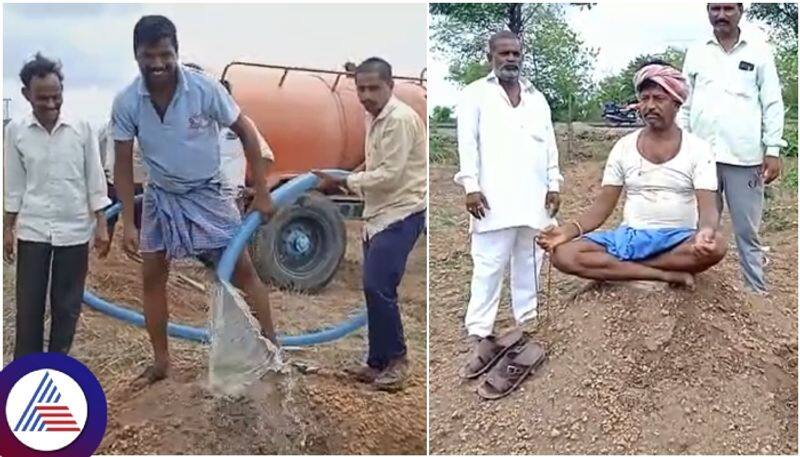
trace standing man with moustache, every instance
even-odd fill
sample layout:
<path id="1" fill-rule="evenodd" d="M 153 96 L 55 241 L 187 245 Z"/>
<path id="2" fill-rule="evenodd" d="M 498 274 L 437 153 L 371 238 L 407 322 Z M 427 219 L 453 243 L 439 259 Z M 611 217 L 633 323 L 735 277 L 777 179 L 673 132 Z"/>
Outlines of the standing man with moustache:
<path id="1" fill-rule="evenodd" d="M 94 246 L 103 258 L 108 253 L 109 241 L 103 210 L 109 203 L 97 139 L 88 122 L 62 112 L 64 78 L 60 63 L 38 54 L 24 65 L 19 75 L 23 85 L 22 94 L 32 107 L 30 113 L 7 126 L 4 133 L 4 258 L 8 263 L 14 260 L 15 243 L 17 254 L 15 359 L 33 353 L 42 352 L 44 337 L 44 317 L 48 284 L 50 289 L 51 327 L 47 352 L 69 353 L 81 310 L 84 286 L 88 270 L 89 243 L 94 236 Z"/>
<path id="2" fill-rule="evenodd" d="M 425 215 L 427 195 L 427 140 L 424 122 L 414 110 L 393 95 L 394 82 L 391 65 L 381 58 L 374 57 L 365 60 L 353 71 L 359 100 L 368 113 L 365 146 L 365 162 L 363 171 L 355 171 L 344 179 L 336 179 L 319 171 L 314 171 L 320 179 L 319 188 L 327 192 L 334 192 L 343 187 L 364 197 L 363 272 L 363 287 L 367 305 L 369 349 L 366 365 L 350 370 L 359 381 L 371 383 L 379 389 L 393 391 L 403 388 L 408 369 L 407 351 L 399 307 L 397 290 L 404 274 L 408 256 L 425 227 Z"/>
<path id="3" fill-rule="evenodd" d="M 559 190 L 562 177 L 559 170 L 558 155 L 550 108 L 543 94 L 520 77 L 523 60 L 520 39 L 511 31 L 501 31 L 489 37 L 487 58 L 493 69 L 489 75 L 472 83 L 463 90 L 457 110 L 458 128 L 459 171 L 454 180 L 464 188 L 466 209 L 470 215 L 471 252 L 473 261 L 473 271 L 470 298 L 466 313 L 465 323 L 473 351 L 461 375 L 472 378 L 487 368 L 486 364 L 500 349 L 492 336 L 500 299 L 504 272 L 510 263 L 512 311 L 519 328 L 537 316 L 537 284 L 545 252 L 534 243 L 537 232 L 552 224 L 560 204 Z"/>
<path id="4" fill-rule="evenodd" d="M 241 218 L 233 196 L 225 190 L 220 171 L 219 126 L 229 126 L 242 141 L 245 155 L 252 169 L 256 193 L 250 208 L 268 219 L 274 211 L 268 190 L 257 135 L 251 123 L 245 121 L 239 108 L 222 85 L 208 75 L 180 64 L 178 60 L 178 43 L 175 25 L 166 16 L 142 16 L 133 29 L 133 51 L 141 74 L 115 98 L 112 112 L 115 146 L 115 183 L 123 208 L 124 250 L 132 255 L 141 250 L 143 261 L 143 301 L 147 328 L 154 351 L 154 362 L 135 380 L 135 387 L 141 387 L 168 377 L 170 365 L 167 337 L 168 314 L 166 288 L 171 259 L 197 257 L 215 265 L 239 227 Z M 246 249 L 240 256 L 234 268 L 233 283 L 243 291 L 266 336 L 276 343 L 267 289 L 256 273 Z M 138 140 L 148 171 L 148 180 L 143 199 L 141 236 L 134 223 L 134 191 L 132 153 L 134 138 Z"/>
<path id="5" fill-rule="evenodd" d="M 721 214 L 724 205 L 723 196 L 729 210 L 746 287 L 755 294 L 765 294 L 767 289 L 763 268 L 763 252 L 758 235 L 764 203 L 764 186 L 774 181 L 781 173 L 780 148 L 787 144 L 783 139 L 784 110 L 780 83 L 770 47 L 751 33 L 743 31 L 739 26 L 743 11 L 743 3 L 709 3 L 707 7 L 708 17 L 714 32 L 707 38 L 688 49 L 682 70 L 692 91 L 679 113 L 678 122 L 682 128 L 709 142 L 716 157 L 718 180 L 717 206 Z"/>

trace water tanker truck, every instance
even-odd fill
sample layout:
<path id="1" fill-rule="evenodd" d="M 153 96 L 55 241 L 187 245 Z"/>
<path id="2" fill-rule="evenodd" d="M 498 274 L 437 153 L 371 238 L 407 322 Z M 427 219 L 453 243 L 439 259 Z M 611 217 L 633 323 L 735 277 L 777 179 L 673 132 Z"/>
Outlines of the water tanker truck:
<path id="1" fill-rule="evenodd" d="M 365 111 L 358 100 L 352 71 L 345 72 L 234 61 L 224 68 L 220 79 L 230 84 L 234 98 L 241 108 L 253 121 L 272 149 L 275 159 L 268 171 L 267 182 L 271 191 L 294 177 L 314 169 L 334 169 L 353 170 L 364 164 Z M 324 195 L 310 191 L 292 205 L 282 208 L 270 221 L 255 233 L 251 242 L 251 252 L 258 272 L 263 280 L 287 289 L 309 292 L 320 290 L 332 279 L 344 256 L 346 248 L 346 234 L 345 219 L 359 219 L 363 208 L 363 200 L 352 194 Z M 425 70 L 417 77 L 395 77 L 394 95 L 411 106 L 427 123 Z M 251 172 L 247 170 L 247 184 L 251 182 Z"/>

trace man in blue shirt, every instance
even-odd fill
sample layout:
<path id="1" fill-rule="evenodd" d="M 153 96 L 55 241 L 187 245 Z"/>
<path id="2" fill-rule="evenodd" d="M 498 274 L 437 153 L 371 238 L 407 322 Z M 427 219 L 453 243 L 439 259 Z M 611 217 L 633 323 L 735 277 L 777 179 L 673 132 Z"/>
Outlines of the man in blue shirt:
<path id="1" fill-rule="evenodd" d="M 167 338 L 168 317 L 166 291 L 170 260 L 194 256 L 216 263 L 240 224 L 240 216 L 233 198 L 224 191 L 220 175 L 219 126 L 228 127 L 241 138 L 247 159 L 253 171 L 255 196 L 250 208 L 269 218 L 274 211 L 268 190 L 256 132 L 250 123 L 244 122 L 238 106 L 220 83 L 201 72 L 178 63 L 178 45 L 176 28 L 168 18 L 161 16 L 143 16 L 134 27 L 133 48 L 141 74 L 115 98 L 112 113 L 116 156 L 115 183 L 123 208 L 124 250 L 132 255 L 140 251 L 143 258 L 143 299 L 147 328 L 154 351 L 154 362 L 136 381 L 140 387 L 168 377 L 169 361 Z M 255 272 L 249 254 L 245 249 L 235 265 L 233 283 L 244 292 L 266 336 L 275 342 L 267 289 Z M 134 187 L 132 169 L 132 150 L 134 137 L 138 140 L 149 178 L 144 194 L 141 235 L 134 225 Z"/>

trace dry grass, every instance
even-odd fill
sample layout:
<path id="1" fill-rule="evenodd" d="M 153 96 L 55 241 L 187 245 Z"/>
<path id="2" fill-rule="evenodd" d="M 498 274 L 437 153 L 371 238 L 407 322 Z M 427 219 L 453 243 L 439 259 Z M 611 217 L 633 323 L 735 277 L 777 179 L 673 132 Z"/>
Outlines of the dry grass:
<path id="1" fill-rule="evenodd" d="M 146 332 L 84 307 L 71 354 L 89 367 L 98 378 L 109 402 L 109 424 L 99 452 L 109 454 L 326 454 L 425 453 L 425 436 L 426 244 L 423 236 L 412 253 L 401 289 L 401 308 L 411 362 L 411 374 L 407 389 L 397 394 L 380 393 L 348 379 L 340 370 L 363 359 L 367 335 L 363 329 L 337 342 L 292 351 L 286 355 L 292 363 L 284 375 L 268 378 L 253 387 L 246 398 L 235 402 L 213 397 L 206 388 L 208 346 L 172 339 L 169 346 L 174 369 L 170 379 L 138 392 L 131 391 L 130 381 L 140 374 L 151 360 L 151 349 Z M 278 329 L 291 334 L 327 326 L 341 320 L 364 306 L 360 282 L 361 252 L 357 226 L 350 225 L 346 258 L 332 283 L 317 296 L 273 290 L 270 295 Z M 141 309 L 141 282 L 139 265 L 122 255 L 120 246 L 115 245 L 108 259 L 100 262 L 92 258 L 88 285 L 98 296 L 134 309 Z M 208 318 L 209 296 L 192 287 L 170 280 L 167 293 L 173 321 L 204 326 Z M 14 267 L 6 265 L 4 277 L 3 335 L 5 360 L 10 362 L 14 332 Z M 204 268 L 193 262 L 183 262 L 172 269 L 210 286 Z M 396 422 L 399 413 L 404 421 Z"/>

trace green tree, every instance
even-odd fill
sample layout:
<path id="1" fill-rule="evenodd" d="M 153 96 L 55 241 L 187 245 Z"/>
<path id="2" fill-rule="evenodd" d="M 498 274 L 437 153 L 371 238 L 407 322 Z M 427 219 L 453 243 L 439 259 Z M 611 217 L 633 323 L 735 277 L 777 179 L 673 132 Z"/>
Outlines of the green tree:
<path id="1" fill-rule="evenodd" d="M 430 118 L 431 124 L 435 124 L 450 123 L 454 122 L 453 116 L 453 110 L 451 107 L 443 106 L 435 106 L 432 113 Z"/>
<path id="2" fill-rule="evenodd" d="M 762 21 L 768 25 L 783 38 L 797 41 L 798 29 L 798 3 L 753 3 L 747 10 L 746 14 L 750 18 Z"/>
<path id="3" fill-rule="evenodd" d="M 432 17 L 432 49 L 448 58 L 450 65 L 449 79 L 460 84 L 467 84 L 487 74 L 490 70 L 487 60 L 487 39 L 493 33 L 506 29 L 515 33 L 521 39 L 524 54 L 523 73 L 537 89 L 545 95 L 557 120 L 569 120 L 570 104 L 573 108 L 573 118 L 584 112 L 593 86 L 591 76 L 596 52 L 585 45 L 579 37 L 569 26 L 565 17 L 566 4 L 476 3 L 452 4 L 434 3 L 429 6 Z M 579 7 L 592 7 L 586 3 L 573 5 Z"/>
<path id="4" fill-rule="evenodd" d="M 761 21 L 769 27 L 771 40 L 775 48 L 775 61 L 782 87 L 782 93 L 787 113 L 787 123 L 785 127 L 785 137 L 789 143 L 786 153 L 793 156 L 797 156 L 798 78 L 798 3 L 754 3 L 748 8 L 746 13 L 749 18 Z"/>
<path id="5" fill-rule="evenodd" d="M 449 68 L 449 74 L 446 78 L 459 84 L 467 85 L 487 75 L 491 69 L 490 65 L 485 60 L 482 62 L 473 61 L 464 63 L 458 62 L 452 62 Z"/>
<path id="6" fill-rule="evenodd" d="M 788 116 L 793 119 L 797 119 L 798 115 L 798 72 L 797 45 L 795 44 L 794 50 L 789 47 L 777 46 L 775 55 L 777 68 L 782 87 L 782 93 Z"/>

